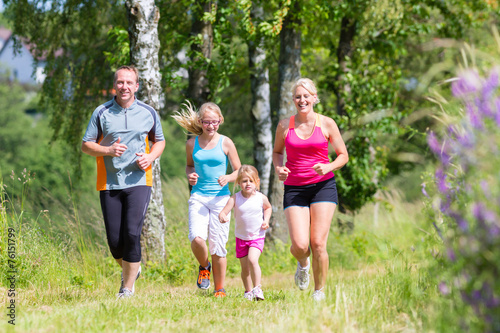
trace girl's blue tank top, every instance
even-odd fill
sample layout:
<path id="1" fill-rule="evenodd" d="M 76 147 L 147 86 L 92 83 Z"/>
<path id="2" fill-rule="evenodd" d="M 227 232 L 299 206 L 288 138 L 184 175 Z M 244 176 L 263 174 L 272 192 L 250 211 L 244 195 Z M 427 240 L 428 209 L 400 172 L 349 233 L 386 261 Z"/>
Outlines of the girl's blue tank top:
<path id="1" fill-rule="evenodd" d="M 198 137 L 196 137 L 192 155 L 196 172 L 199 176 L 196 185 L 193 186 L 191 194 L 196 193 L 202 196 L 217 196 L 230 195 L 228 184 L 223 187 L 219 185 L 218 180 L 219 177 L 226 174 L 228 162 L 228 157 L 224 152 L 222 146 L 224 136 L 221 135 L 217 145 L 213 149 L 205 150 L 200 147 L 198 141 Z"/>

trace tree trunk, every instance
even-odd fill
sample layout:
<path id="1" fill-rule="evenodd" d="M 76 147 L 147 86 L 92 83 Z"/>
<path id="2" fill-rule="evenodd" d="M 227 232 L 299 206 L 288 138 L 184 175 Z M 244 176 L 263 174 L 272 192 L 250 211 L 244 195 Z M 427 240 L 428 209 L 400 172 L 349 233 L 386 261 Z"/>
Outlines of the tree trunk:
<path id="1" fill-rule="evenodd" d="M 341 23 L 340 36 L 337 51 L 337 59 L 339 66 L 339 71 L 336 76 L 336 81 L 338 85 L 335 91 L 337 99 L 337 113 L 340 115 L 348 115 L 345 109 L 345 102 L 344 95 L 350 93 L 350 85 L 345 82 L 345 74 L 349 72 L 348 62 L 347 58 L 352 56 L 353 50 L 353 43 L 356 32 L 356 20 L 348 17 L 343 17 Z"/>
<path id="2" fill-rule="evenodd" d="M 294 105 L 292 88 L 294 83 L 301 77 L 300 71 L 301 65 L 301 32 L 297 29 L 300 25 L 300 20 L 298 14 L 300 10 L 299 1 L 296 1 L 293 8 L 284 20 L 283 28 L 280 35 L 279 77 L 279 100 L 278 121 L 295 114 L 296 110 Z M 273 171 L 273 176 L 271 182 L 271 189 L 270 200 L 273 207 L 273 214 L 270 223 L 270 234 L 271 238 L 278 238 L 284 241 L 287 239 L 287 225 L 283 208 L 283 183 L 276 178 Z"/>
<path id="3" fill-rule="evenodd" d="M 212 1 L 202 0 L 204 1 L 198 1 L 192 6 L 193 20 L 191 31 L 191 37 L 201 35 L 202 39 L 201 44 L 195 43 L 191 43 L 191 49 L 190 56 L 192 64 L 188 70 L 189 78 L 189 82 L 187 96 L 194 102 L 196 107 L 208 101 L 210 94 L 209 81 L 207 77 L 207 71 L 208 64 L 207 59 L 211 59 L 211 55 L 213 47 L 213 28 L 211 23 L 202 19 L 205 12 L 211 13 L 213 8 L 218 2 Z"/>
<path id="4" fill-rule="evenodd" d="M 260 190 L 267 196 L 269 193 L 269 189 L 272 159 L 272 154 L 273 146 L 272 141 L 273 137 L 271 128 L 272 124 L 270 98 L 269 71 L 266 62 L 266 53 L 264 47 L 264 37 L 258 35 L 255 40 L 249 40 L 248 45 L 250 77 L 251 82 L 252 102 L 251 116 L 253 125 L 254 151 L 254 159 L 256 168 L 259 172 L 261 183 Z M 253 21 L 264 21 L 264 11 L 260 3 L 257 5 L 255 0 L 251 15 Z"/>
<path id="5" fill-rule="evenodd" d="M 344 96 L 350 93 L 351 89 L 350 85 L 345 79 L 346 75 L 350 70 L 347 59 L 352 57 L 354 51 L 353 46 L 354 38 L 356 34 L 356 29 L 357 21 L 352 18 L 344 16 L 341 21 L 341 25 L 339 41 L 337 52 L 337 59 L 339 66 L 339 70 L 336 76 L 336 87 L 335 92 L 337 99 L 337 114 L 341 116 L 347 116 L 350 120 L 350 116 L 345 109 L 346 102 Z M 337 217 L 337 223 L 340 231 L 351 233 L 354 229 L 354 220 L 350 221 L 345 221 Z M 340 213 L 347 215 L 354 216 L 353 212 L 347 210 L 341 202 L 338 208 Z"/>
<path id="6" fill-rule="evenodd" d="M 160 108 L 161 86 L 161 76 L 159 70 L 159 59 L 158 54 L 160 46 L 157 29 L 160 13 L 153 0 L 127 0 L 126 5 L 128 14 L 131 62 L 139 69 L 140 85 L 138 93 L 138 98 L 159 112 Z M 161 172 L 159 158 L 152 164 L 153 174 L 153 183 L 151 199 L 142 230 L 141 244 L 143 262 L 152 261 L 161 261 L 165 259 L 165 253 L 164 238 L 166 225 L 160 176 Z"/>

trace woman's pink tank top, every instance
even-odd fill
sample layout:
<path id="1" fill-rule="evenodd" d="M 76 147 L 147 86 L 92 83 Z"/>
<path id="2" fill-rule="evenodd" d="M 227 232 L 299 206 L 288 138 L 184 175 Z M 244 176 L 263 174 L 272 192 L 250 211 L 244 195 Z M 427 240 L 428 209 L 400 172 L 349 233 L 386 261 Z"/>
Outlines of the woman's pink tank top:
<path id="1" fill-rule="evenodd" d="M 317 174 L 312 167 L 318 163 L 329 163 L 328 148 L 328 142 L 321 129 L 320 117 L 318 113 L 314 130 L 311 136 L 306 139 L 302 139 L 295 133 L 294 124 L 294 116 L 290 117 L 288 132 L 285 139 L 286 157 L 286 167 L 291 171 L 283 184 L 297 186 L 318 183 L 334 177 L 333 171 L 322 176 Z"/>

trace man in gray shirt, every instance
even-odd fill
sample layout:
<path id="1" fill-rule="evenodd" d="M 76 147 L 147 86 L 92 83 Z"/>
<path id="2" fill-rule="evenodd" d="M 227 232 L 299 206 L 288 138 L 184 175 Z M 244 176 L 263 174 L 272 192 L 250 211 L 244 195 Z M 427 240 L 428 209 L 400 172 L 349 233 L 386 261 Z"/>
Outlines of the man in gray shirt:
<path id="1" fill-rule="evenodd" d="M 152 163 L 163 153 L 165 142 L 159 116 L 153 108 L 137 99 L 134 94 L 139 89 L 138 70 L 132 66 L 122 66 L 115 72 L 114 85 L 116 96 L 110 101 L 97 107 L 92 115 L 82 142 L 82 152 L 97 158 L 97 189 L 100 193 L 100 199 L 109 247 L 113 256 L 122 269 L 122 280 L 118 297 L 131 297 L 134 293 L 134 284 L 140 273 L 141 250 L 140 237 L 144 219 L 150 199 L 152 182 Z"/>

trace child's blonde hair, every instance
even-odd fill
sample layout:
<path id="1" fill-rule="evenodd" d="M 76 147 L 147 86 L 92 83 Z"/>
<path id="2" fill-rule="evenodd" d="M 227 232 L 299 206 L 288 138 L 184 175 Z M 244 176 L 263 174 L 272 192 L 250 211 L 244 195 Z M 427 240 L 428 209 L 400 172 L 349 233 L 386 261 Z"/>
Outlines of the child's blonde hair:
<path id="1" fill-rule="evenodd" d="M 256 189 L 260 191 L 260 180 L 258 171 L 254 166 L 248 165 L 242 165 L 238 171 L 238 174 L 236 179 L 236 183 L 239 185 L 244 175 L 246 175 L 251 179 L 253 180 L 256 185 Z"/>
<path id="2" fill-rule="evenodd" d="M 297 87 L 301 86 L 302 87 L 307 90 L 310 94 L 316 95 L 316 101 L 315 99 L 314 105 L 315 105 L 321 102 L 317 94 L 317 89 L 314 83 L 311 79 L 307 78 L 299 78 L 295 83 L 292 88 L 292 94 L 295 95 Z"/>
<path id="3" fill-rule="evenodd" d="M 203 128 L 201 122 L 205 113 L 209 111 L 216 113 L 219 117 L 221 125 L 224 121 L 224 118 L 220 109 L 218 105 L 212 102 L 207 102 L 203 104 L 197 112 L 193 106 L 188 100 L 180 106 L 184 108 L 181 112 L 177 111 L 172 116 L 178 124 L 189 132 L 193 133 L 196 135 L 201 135 L 203 132 Z"/>

